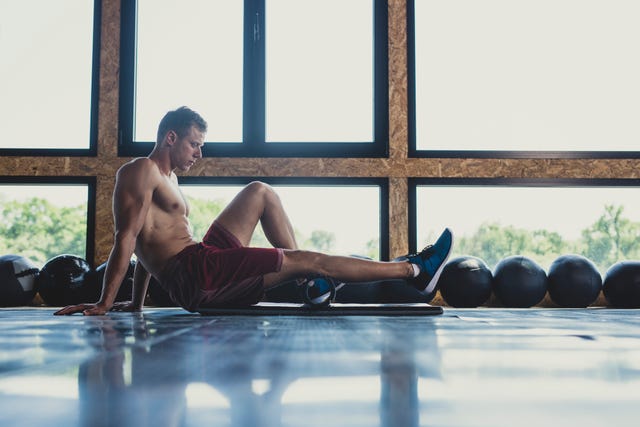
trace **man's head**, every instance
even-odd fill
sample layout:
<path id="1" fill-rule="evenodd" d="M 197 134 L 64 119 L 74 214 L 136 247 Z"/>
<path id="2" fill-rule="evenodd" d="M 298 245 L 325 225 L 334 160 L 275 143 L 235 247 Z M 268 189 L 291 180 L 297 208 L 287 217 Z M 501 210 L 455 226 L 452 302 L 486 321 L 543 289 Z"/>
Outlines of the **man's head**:
<path id="1" fill-rule="evenodd" d="M 158 129 L 157 146 L 168 153 L 171 164 L 171 169 L 177 168 L 183 171 L 189 170 L 202 155 L 202 147 L 204 144 L 204 136 L 207 130 L 207 123 L 198 113 L 186 107 L 181 107 L 176 110 L 168 112 L 161 121 Z"/>
<path id="2" fill-rule="evenodd" d="M 159 124 L 157 136 L 157 142 L 161 144 L 168 131 L 174 131 L 179 138 L 184 137 L 193 125 L 194 126 L 203 133 L 207 133 L 207 122 L 196 112 L 185 106 L 183 106 L 175 110 L 170 111 L 163 117 Z"/>

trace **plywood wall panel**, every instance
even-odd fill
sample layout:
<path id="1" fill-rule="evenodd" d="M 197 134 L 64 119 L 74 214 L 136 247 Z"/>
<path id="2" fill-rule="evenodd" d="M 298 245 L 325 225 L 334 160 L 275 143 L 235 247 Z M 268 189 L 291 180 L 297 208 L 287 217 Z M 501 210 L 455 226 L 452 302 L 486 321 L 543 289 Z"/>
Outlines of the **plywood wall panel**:
<path id="1" fill-rule="evenodd" d="M 113 235 L 114 229 L 113 225 L 112 204 L 112 194 L 115 181 L 114 177 L 98 177 L 97 181 L 96 202 L 96 215 L 95 238 L 95 256 L 94 258 L 96 266 L 106 261 L 109 255 L 113 241 Z"/>
<path id="2" fill-rule="evenodd" d="M 409 236 L 408 233 L 408 185 L 407 178 L 390 178 L 389 183 L 389 230 L 390 234 L 389 243 L 389 255 L 391 259 L 408 253 Z"/>
<path id="3" fill-rule="evenodd" d="M 117 157 L 118 126 L 119 74 L 120 32 L 120 1 L 102 1 L 102 19 L 100 65 L 98 131 L 98 156 L 103 157 Z"/>
<path id="4" fill-rule="evenodd" d="M 309 176 L 360 177 L 437 177 L 500 178 L 640 178 L 640 159 L 557 159 L 553 160 L 533 159 L 369 159 L 259 158 L 206 158 L 197 163 L 187 175 L 194 176 Z M 130 159 L 106 156 L 93 157 L 22 157 L 8 156 L 0 157 L 0 172 L 6 176 L 97 176 L 104 175 L 113 176 L 118 168 Z"/>
<path id="5" fill-rule="evenodd" d="M 388 51 L 389 63 L 388 70 L 389 92 L 389 154 L 391 159 L 403 159 L 407 157 L 408 149 L 408 95 L 407 90 L 408 84 L 407 73 L 406 5 L 404 0 L 389 0 L 388 7 L 388 21 L 389 25 L 388 38 Z"/>

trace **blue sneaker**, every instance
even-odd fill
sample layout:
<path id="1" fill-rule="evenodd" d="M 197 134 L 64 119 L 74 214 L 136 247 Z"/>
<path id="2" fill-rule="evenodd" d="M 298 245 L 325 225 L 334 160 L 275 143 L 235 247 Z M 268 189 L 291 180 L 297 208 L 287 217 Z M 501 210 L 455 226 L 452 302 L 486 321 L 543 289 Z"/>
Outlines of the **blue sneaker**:
<path id="1" fill-rule="evenodd" d="M 439 277 L 453 248 L 453 234 L 449 228 L 446 228 L 434 244 L 426 247 L 419 253 L 405 256 L 401 258 L 413 264 L 418 265 L 421 271 L 418 276 L 409 280 L 410 283 L 424 295 L 430 295 L 435 291 Z"/>

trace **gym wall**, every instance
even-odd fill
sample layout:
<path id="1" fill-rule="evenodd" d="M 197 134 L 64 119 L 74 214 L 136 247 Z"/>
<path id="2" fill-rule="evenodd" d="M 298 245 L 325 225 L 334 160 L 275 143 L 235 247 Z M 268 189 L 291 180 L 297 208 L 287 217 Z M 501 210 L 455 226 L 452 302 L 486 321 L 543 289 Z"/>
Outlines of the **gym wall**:
<path id="1" fill-rule="evenodd" d="M 407 5 L 405 0 L 389 0 L 388 10 L 389 100 L 389 156 L 384 158 L 204 158 L 188 172 L 192 176 L 229 177 L 377 177 L 389 179 L 389 257 L 406 253 L 409 247 L 408 178 L 639 178 L 640 159 L 629 158 L 409 158 L 408 139 Z M 0 175 L 22 177 L 58 177 L 63 176 L 92 177 L 96 179 L 96 205 L 94 266 L 107 259 L 112 244 L 113 222 L 111 210 L 111 200 L 115 170 L 130 158 L 117 157 L 118 132 L 119 65 L 120 43 L 120 0 L 102 0 L 102 11 L 98 113 L 97 155 L 84 157 L 56 156 L 39 157 L 16 155 L 0 157 Z"/>

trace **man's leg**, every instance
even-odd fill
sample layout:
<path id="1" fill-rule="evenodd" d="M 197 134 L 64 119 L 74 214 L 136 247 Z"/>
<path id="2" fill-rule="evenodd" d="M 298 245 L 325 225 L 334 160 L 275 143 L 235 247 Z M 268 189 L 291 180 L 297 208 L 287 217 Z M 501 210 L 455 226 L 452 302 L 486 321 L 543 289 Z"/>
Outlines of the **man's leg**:
<path id="1" fill-rule="evenodd" d="M 235 235 L 244 246 L 248 246 L 257 225 L 260 221 L 266 237 L 274 247 L 288 249 L 297 249 L 297 243 L 295 239 L 293 228 L 278 196 L 269 185 L 259 182 L 252 182 L 239 192 L 226 208 L 221 212 L 216 221 L 228 231 Z"/>
<path id="2" fill-rule="evenodd" d="M 354 257 L 334 256 L 315 252 L 295 250 L 285 250 L 281 270 L 276 273 L 269 273 L 264 276 L 264 284 L 266 288 L 271 287 L 290 279 L 308 275 L 320 275 L 329 276 L 344 282 L 362 282 L 392 279 L 404 279 L 414 277 L 414 271 L 412 265 L 408 262 L 382 262 L 363 259 Z"/>
<path id="3" fill-rule="evenodd" d="M 328 276 L 344 282 L 360 282 L 379 281 L 393 279 L 406 279 L 421 292 L 429 293 L 433 291 L 453 247 L 453 235 L 449 229 L 445 229 L 435 243 L 426 247 L 419 254 L 409 255 L 400 261 L 390 262 L 380 262 L 353 257 L 333 256 L 314 252 L 295 250 L 285 250 L 281 270 L 276 273 L 271 273 L 264 276 L 264 287 L 269 288 L 292 278 L 313 274 Z"/>

